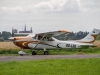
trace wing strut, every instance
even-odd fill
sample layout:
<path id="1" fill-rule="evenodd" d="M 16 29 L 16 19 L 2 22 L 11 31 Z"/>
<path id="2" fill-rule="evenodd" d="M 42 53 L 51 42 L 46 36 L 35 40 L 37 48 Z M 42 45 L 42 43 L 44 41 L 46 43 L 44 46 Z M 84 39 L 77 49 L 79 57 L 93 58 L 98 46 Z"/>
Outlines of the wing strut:
<path id="1" fill-rule="evenodd" d="M 42 38 L 41 38 L 39 42 L 38 40 L 38 42 L 34 48 L 34 50 L 43 39 L 46 35 L 45 33 Z"/>

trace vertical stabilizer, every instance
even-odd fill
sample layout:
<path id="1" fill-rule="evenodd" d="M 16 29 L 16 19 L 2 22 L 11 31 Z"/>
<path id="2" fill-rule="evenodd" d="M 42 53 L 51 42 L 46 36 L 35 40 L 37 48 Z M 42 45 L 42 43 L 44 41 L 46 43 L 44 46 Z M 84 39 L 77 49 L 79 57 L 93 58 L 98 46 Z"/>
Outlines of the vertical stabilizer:
<path id="1" fill-rule="evenodd" d="M 100 32 L 100 30 L 98 29 L 93 29 L 86 37 L 80 40 L 78 40 L 78 42 L 89 43 L 93 43 L 96 39 L 97 36 Z"/>

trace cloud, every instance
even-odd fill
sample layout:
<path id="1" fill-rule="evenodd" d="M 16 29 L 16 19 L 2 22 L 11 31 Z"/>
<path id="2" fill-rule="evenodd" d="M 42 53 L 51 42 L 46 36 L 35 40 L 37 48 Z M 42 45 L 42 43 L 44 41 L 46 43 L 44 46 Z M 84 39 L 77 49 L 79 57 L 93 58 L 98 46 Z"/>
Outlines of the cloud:
<path id="1" fill-rule="evenodd" d="M 100 0 L 81 0 L 82 5 L 80 6 L 84 9 L 83 10 L 82 12 L 89 13 L 89 14 L 94 13 L 98 13 L 99 10 L 100 12 Z"/>
<path id="2" fill-rule="evenodd" d="M 1 11 L 2 9 L 4 13 L 8 13 L 6 12 L 11 13 L 19 13 L 20 11 L 20 13 L 24 12 L 23 8 L 20 6 L 16 6 L 18 7 L 8 7 L 10 8 L 6 7 L 1 7 Z"/>
<path id="3" fill-rule="evenodd" d="M 26 13 L 41 12 L 70 12 L 75 13 L 73 12 L 78 12 L 82 9 L 81 8 L 80 0 L 48 0 L 50 1 L 46 1 L 35 4 L 27 4 L 26 6 L 18 5 L 20 6 L 8 7 L 1 7 L 1 10 L 5 13 L 11 14 L 14 13 L 14 14 L 19 13 Z"/>
<path id="4" fill-rule="evenodd" d="M 15 1 L 13 2 L 12 3 L 13 5 L 12 5 L 4 6 L 0 7 L 0 11 L 2 11 L 0 13 L 15 14 L 22 14 L 20 13 L 24 14 L 31 13 L 31 14 L 41 12 L 45 13 L 43 12 L 48 13 L 46 12 L 53 13 L 75 13 L 84 12 L 82 13 L 87 12 L 85 13 L 89 12 L 93 12 L 91 11 L 96 12 L 98 12 L 100 5 L 99 6 L 100 1 L 98 0 L 94 1 L 94 0 L 89 1 L 77 0 L 50 0 L 46 1 L 42 1 L 37 3 L 29 2 L 31 1 L 27 2 L 22 3 L 24 2 L 20 2 L 20 3 L 19 5 L 18 2 L 20 1 L 16 2 Z M 14 4 L 14 2 L 16 3 L 17 3 L 17 4 L 14 5 Z M 93 11 L 94 9 L 95 11 Z"/>
<path id="5" fill-rule="evenodd" d="M 79 12 L 81 8 L 80 0 L 51 0 L 47 2 L 42 2 L 35 5 L 36 8 L 40 10 L 45 11 L 58 12 Z"/>

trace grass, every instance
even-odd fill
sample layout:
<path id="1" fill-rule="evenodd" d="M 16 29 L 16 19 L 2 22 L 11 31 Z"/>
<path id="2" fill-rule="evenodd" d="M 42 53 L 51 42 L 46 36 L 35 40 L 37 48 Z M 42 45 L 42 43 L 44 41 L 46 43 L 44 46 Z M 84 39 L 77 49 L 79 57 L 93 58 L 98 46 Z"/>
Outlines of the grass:
<path id="1" fill-rule="evenodd" d="M 80 54 L 78 53 L 85 54 L 99 54 L 100 52 L 100 48 L 90 48 L 86 49 L 68 49 L 56 50 L 52 50 L 51 49 L 50 54 L 54 54 L 52 55 L 56 54 L 54 55 L 59 54 L 66 54 L 64 55 L 69 54 Z"/>
<path id="2" fill-rule="evenodd" d="M 0 42 L 0 50 L 9 49 L 21 49 L 19 47 L 15 46 L 13 42 Z"/>
<path id="3" fill-rule="evenodd" d="M 51 59 L 39 60 L 27 61 L 23 61 L 17 62 L 19 61 L 4 62 L 0 62 L 0 75 L 100 75 L 100 59 L 98 58 L 93 58 L 91 59 Z"/>
<path id="4" fill-rule="evenodd" d="M 100 40 L 100 34 L 99 34 L 96 39 L 96 40 Z"/>
<path id="5" fill-rule="evenodd" d="M 87 49 L 68 49 L 54 50 L 49 50 L 49 55 L 63 55 L 76 54 L 100 54 L 100 48 L 89 48 Z M 18 55 L 18 51 L 20 50 L 16 49 L 12 50 L 13 49 L 3 49 L 5 50 L 0 50 L 0 55 L 9 55 L 7 56 L 11 55 L 9 56 L 14 55 Z M 28 53 L 28 55 L 31 55 L 31 52 L 33 51 L 29 50 L 25 50 L 26 53 Z M 39 50 L 37 54 L 40 55 L 42 54 L 43 56 L 43 50 L 40 50 L 40 52 Z"/>

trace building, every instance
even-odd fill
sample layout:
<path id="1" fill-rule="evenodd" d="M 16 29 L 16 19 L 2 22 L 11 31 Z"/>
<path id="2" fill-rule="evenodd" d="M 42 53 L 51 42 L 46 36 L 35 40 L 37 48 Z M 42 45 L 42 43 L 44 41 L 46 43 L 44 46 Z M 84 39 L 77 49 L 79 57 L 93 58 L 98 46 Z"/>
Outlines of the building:
<path id="1" fill-rule="evenodd" d="M 32 28 L 31 26 L 30 30 L 26 30 L 26 24 L 23 31 L 19 31 L 19 33 L 32 33 L 33 31 L 32 32 Z"/>
<path id="2" fill-rule="evenodd" d="M 18 32 L 18 30 L 13 28 L 12 29 L 12 33 L 32 33 L 33 31 L 31 26 L 30 30 L 27 30 L 26 27 L 26 23 L 24 29 L 24 30 Z"/>
<path id="3" fill-rule="evenodd" d="M 13 28 L 12 29 L 12 33 L 18 33 L 18 30 Z"/>

